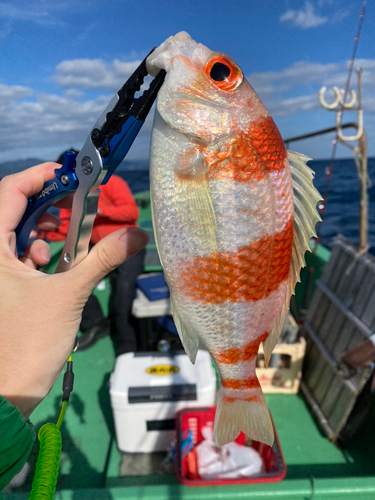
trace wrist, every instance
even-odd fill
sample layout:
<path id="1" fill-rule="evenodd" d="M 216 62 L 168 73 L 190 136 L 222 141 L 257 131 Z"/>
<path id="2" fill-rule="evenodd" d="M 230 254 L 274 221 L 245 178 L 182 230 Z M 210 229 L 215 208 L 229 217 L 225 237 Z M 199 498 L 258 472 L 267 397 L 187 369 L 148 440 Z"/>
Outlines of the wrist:
<path id="1" fill-rule="evenodd" d="M 18 408 L 26 421 L 35 409 L 48 394 L 62 370 L 63 365 L 51 370 L 51 366 L 44 360 L 38 359 L 28 363 L 25 361 L 22 366 L 22 372 L 16 368 L 12 370 L 9 364 L 6 370 L 0 370 L 0 394 L 14 406 Z"/>

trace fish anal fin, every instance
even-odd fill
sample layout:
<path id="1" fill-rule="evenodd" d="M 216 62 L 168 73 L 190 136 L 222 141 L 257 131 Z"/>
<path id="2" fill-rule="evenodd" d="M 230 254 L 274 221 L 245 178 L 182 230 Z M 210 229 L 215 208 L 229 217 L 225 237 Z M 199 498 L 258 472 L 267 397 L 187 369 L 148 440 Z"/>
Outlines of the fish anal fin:
<path id="1" fill-rule="evenodd" d="M 265 341 L 263 343 L 263 350 L 264 354 L 265 366 L 268 367 L 274 347 L 275 347 L 281 334 L 284 324 L 288 308 L 286 304 L 284 304 L 280 314 L 273 329 L 272 330 Z"/>

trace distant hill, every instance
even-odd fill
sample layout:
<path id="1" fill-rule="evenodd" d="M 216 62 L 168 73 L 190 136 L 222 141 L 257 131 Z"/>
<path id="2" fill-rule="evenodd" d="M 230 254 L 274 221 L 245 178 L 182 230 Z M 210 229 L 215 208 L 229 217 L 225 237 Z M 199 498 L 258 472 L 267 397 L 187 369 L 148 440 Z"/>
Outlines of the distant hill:
<path id="1" fill-rule="evenodd" d="M 22 160 L 16 160 L 0 163 L 0 178 L 4 177 L 4 176 L 19 172 L 31 167 L 39 164 L 44 162 L 44 160 L 37 158 L 30 158 Z"/>

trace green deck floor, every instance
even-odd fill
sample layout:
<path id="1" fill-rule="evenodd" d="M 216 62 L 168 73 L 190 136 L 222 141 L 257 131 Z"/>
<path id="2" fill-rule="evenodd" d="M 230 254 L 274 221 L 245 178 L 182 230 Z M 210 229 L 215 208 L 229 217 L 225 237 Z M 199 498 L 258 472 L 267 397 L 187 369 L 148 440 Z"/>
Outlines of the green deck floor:
<path id="1" fill-rule="evenodd" d="M 119 477 L 119 468 L 121 456 L 116 447 L 108 387 L 108 381 L 115 359 L 111 339 L 107 336 L 88 350 L 74 354 L 75 386 L 62 428 L 63 447 L 56 499 L 103 499 L 107 500 L 124 499 L 188 499 L 193 498 L 212 499 L 277 498 L 309 500 L 330 499 L 375 499 L 375 434 L 370 416 L 355 442 L 344 452 L 338 449 L 325 438 L 310 413 L 302 395 L 267 395 L 266 399 L 273 415 L 288 468 L 287 478 L 281 483 L 217 487 L 188 487 L 180 485 L 174 476 Z M 60 407 L 61 393 L 61 378 L 32 416 L 32 420 L 38 430 L 43 423 L 50 421 L 56 422 Z M 31 475 L 19 492 L 5 495 L 6 500 L 19 500 L 28 498 L 32 480 Z M 36 445 L 29 462 L 34 465 L 37 451 Z M 97 294 L 106 294 L 105 290 Z"/>
<path id="2" fill-rule="evenodd" d="M 179 484 L 175 476 L 119 477 L 121 455 L 117 449 L 108 388 L 109 377 L 115 362 L 114 350 L 110 338 L 106 337 L 88 350 L 74 354 L 75 385 L 62 428 L 63 447 L 59 477 L 55 500 L 163 500 L 224 499 L 347 500 L 375 500 L 375 403 L 356 441 L 345 451 L 341 451 L 328 441 L 313 418 L 302 395 L 267 395 L 266 399 L 274 418 L 288 470 L 286 477 L 281 483 L 211 487 L 187 487 Z M 38 429 L 46 422 L 56 422 L 60 410 L 62 377 L 30 418 Z M 24 486 L 10 494 L 5 495 L 5 500 L 26 500 L 31 487 L 32 474 L 30 474 Z M 105 314 L 108 308 L 108 279 L 95 292 L 101 302 Z M 29 460 L 33 470 L 38 448 L 36 444 Z"/>

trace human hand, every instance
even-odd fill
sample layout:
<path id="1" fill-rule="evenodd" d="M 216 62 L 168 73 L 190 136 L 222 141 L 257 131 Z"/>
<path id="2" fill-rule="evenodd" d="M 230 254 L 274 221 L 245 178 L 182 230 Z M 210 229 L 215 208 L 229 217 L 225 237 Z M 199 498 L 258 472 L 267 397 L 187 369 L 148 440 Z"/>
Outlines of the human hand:
<path id="1" fill-rule="evenodd" d="M 29 246 L 21 259 L 17 259 L 15 230 L 26 208 L 28 197 L 40 191 L 45 183 L 54 177 L 54 170 L 60 166 L 54 163 L 44 163 L 20 173 L 5 177 L 0 183 L 0 383 L 0 394 L 19 409 L 26 419 L 47 394 L 58 377 L 72 349 L 79 326 L 83 307 L 96 284 L 106 275 L 144 247 L 148 241 L 148 234 L 137 228 L 125 228 L 110 234 L 95 245 L 86 258 L 67 272 L 53 275 L 44 274 L 36 269 L 36 265 L 45 265 L 50 257 L 48 243 L 38 239 Z M 39 219 L 37 226 L 42 229 L 54 229 L 59 221 L 47 213 Z"/>
<path id="2" fill-rule="evenodd" d="M 29 237 L 33 239 L 37 238 L 39 233 L 40 232 L 36 229 L 33 229 L 31 232 Z"/>

